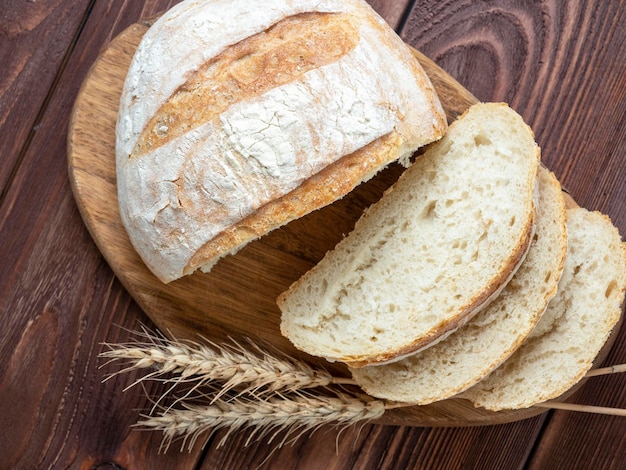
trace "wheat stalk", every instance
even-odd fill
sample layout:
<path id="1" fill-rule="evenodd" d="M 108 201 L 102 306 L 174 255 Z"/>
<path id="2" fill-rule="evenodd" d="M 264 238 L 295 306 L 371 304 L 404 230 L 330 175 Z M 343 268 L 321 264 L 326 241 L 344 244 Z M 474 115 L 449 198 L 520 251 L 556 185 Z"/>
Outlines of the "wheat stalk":
<path id="1" fill-rule="evenodd" d="M 217 446 L 222 446 L 234 430 L 246 428 L 253 430 L 245 445 L 254 437 L 261 437 L 273 431 L 270 441 L 281 431 L 287 431 L 279 446 L 283 445 L 294 432 L 299 431 L 293 439 L 324 424 L 333 423 L 346 426 L 378 418 L 387 410 L 414 405 L 375 399 L 361 393 L 332 390 L 333 385 L 356 385 L 353 379 L 334 377 L 323 368 L 314 368 L 303 362 L 280 353 L 270 353 L 249 340 L 247 348 L 235 341 L 218 345 L 203 338 L 204 343 L 173 340 L 144 329 L 136 334 L 146 340 L 114 345 L 106 343 L 100 357 L 107 359 L 105 366 L 113 362 L 124 362 L 124 368 L 107 376 L 105 380 L 124 372 L 147 369 L 152 370 L 131 384 L 126 389 L 149 380 L 158 380 L 172 384 L 155 402 L 149 414 L 144 414 L 136 426 L 142 429 L 163 431 L 162 449 L 166 450 L 174 440 L 181 439 L 192 448 L 200 435 L 209 431 L 207 440 L 215 431 L 226 428 L 227 432 Z M 542 408 L 567 410 L 626 416 L 626 410 L 570 404 L 551 401 L 535 405 Z M 587 377 L 625 372 L 626 364 L 588 371 Z M 167 408 L 159 404 L 167 398 L 174 400 Z M 317 387 L 324 388 L 314 395 L 305 391 Z M 176 394 L 184 384 L 187 388 L 181 396 Z"/>
<path id="2" fill-rule="evenodd" d="M 233 340 L 228 344 L 216 344 L 205 339 L 203 343 L 187 341 L 169 340 L 144 330 L 143 336 L 147 337 L 149 341 L 114 345 L 105 343 L 107 350 L 99 355 L 108 360 L 105 365 L 117 361 L 122 361 L 126 364 L 124 368 L 108 376 L 106 380 L 120 373 L 138 369 L 152 369 L 152 371 L 141 377 L 126 388 L 130 388 L 140 382 L 152 379 L 170 382 L 176 384 L 193 382 L 198 387 L 216 381 L 221 383 L 221 392 L 214 398 L 218 398 L 224 393 L 233 389 L 256 393 L 262 389 L 267 392 L 292 391 L 335 384 L 352 383 L 350 379 L 334 377 L 322 368 L 313 368 L 307 364 L 289 357 L 269 353 L 250 341 L 250 348 L 246 348 Z"/>
<path id="3" fill-rule="evenodd" d="M 209 431 L 207 439 L 217 430 L 226 428 L 227 432 L 218 445 L 223 444 L 234 430 L 251 427 L 252 431 L 247 443 L 255 436 L 261 437 L 274 430 L 272 438 L 281 431 L 287 431 L 281 445 L 296 431 L 300 431 L 294 439 L 303 433 L 329 423 L 347 426 L 382 416 L 388 404 L 364 395 L 334 391 L 328 397 L 328 386 L 354 384 L 351 379 L 333 376 L 323 368 L 314 368 L 303 362 L 279 353 L 271 353 L 250 341 L 248 349 L 236 342 L 218 345 L 205 339 L 203 343 L 172 340 L 144 329 L 133 334 L 145 340 L 119 344 L 104 343 L 106 349 L 99 356 L 107 360 L 103 366 L 122 361 L 123 368 L 107 376 L 104 381 L 121 373 L 145 369 L 150 371 L 129 385 L 125 390 L 149 380 L 159 380 L 173 385 L 153 401 L 153 408 L 135 426 L 139 428 L 164 432 L 161 449 L 168 449 L 173 440 L 181 439 L 192 448 L 199 436 Z M 304 390 L 324 386 L 323 393 L 312 395 Z M 159 404 L 167 398 L 174 401 L 166 407 Z M 190 387 L 177 396 L 182 384 Z"/>
<path id="4" fill-rule="evenodd" d="M 563 410 L 570 411 L 583 412 L 597 414 L 626 417 L 626 409 L 615 408 L 596 406 L 576 404 L 567 403 L 552 401 L 545 402 L 534 405 L 534 406 L 542 408 Z"/>
<path id="5" fill-rule="evenodd" d="M 607 375 L 626 372 L 626 364 L 618 364 L 620 365 L 615 365 L 607 367 L 595 369 L 591 369 L 584 377 L 592 377 L 604 375 Z"/>
<path id="6" fill-rule="evenodd" d="M 266 399 L 238 396 L 230 400 L 212 400 L 210 405 L 199 405 L 184 403 L 181 409 L 169 409 L 156 416 L 152 415 L 144 415 L 142 420 L 135 425 L 142 429 L 163 431 L 162 449 L 167 450 L 172 442 L 177 439 L 183 439 L 183 448 L 187 443 L 189 450 L 193 447 L 198 437 L 209 431 L 207 439 L 217 430 L 224 428 L 228 430 L 218 444 L 218 447 L 224 444 L 232 432 L 240 429 L 251 428 L 252 432 L 246 441 L 245 446 L 255 437 L 261 437 L 273 431 L 270 442 L 282 431 L 288 432 L 279 444 L 280 448 L 295 431 L 300 431 L 293 439 L 305 432 L 313 430 L 322 425 L 332 423 L 348 426 L 353 424 L 378 418 L 385 412 L 385 403 L 379 400 L 363 399 L 344 394 L 337 394 L 333 396 L 316 396 L 298 393 L 291 396 L 276 394 Z"/>

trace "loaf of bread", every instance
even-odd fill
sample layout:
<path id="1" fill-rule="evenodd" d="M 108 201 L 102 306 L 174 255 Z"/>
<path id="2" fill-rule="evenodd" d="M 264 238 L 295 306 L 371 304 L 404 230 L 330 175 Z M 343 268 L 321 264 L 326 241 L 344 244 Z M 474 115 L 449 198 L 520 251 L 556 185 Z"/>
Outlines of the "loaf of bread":
<path id="1" fill-rule="evenodd" d="M 581 380 L 591 367 L 594 360 L 620 318 L 626 287 L 626 245 L 608 217 L 597 212 L 590 212 L 583 208 L 574 208 L 567 211 L 568 240 L 568 252 L 556 297 L 550 302 L 547 310 L 528 339 L 509 359 L 486 378 L 462 394 L 477 406 L 496 411 L 500 410 L 525 408 L 560 396 Z"/>
<path id="2" fill-rule="evenodd" d="M 281 331 L 296 347 L 313 355 L 359 367 L 390 362 L 414 353 L 439 341 L 465 323 L 498 294 L 517 269 L 528 251 L 534 228 L 535 185 L 540 153 L 532 132 L 519 115 L 503 103 L 476 104 L 450 126 L 444 138 L 432 145 L 360 219 L 352 232 L 307 273 L 277 299 L 282 312 Z"/>
<path id="3" fill-rule="evenodd" d="M 497 298 L 465 325 L 444 340 L 423 351 L 391 364 L 352 369 L 353 378 L 369 395 L 390 400 L 423 405 L 448 398 L 461 392 L 478 382 L 496 368 L 513 353 L 533 330 L 551 300 L 556 293 L 567 250 L 566 215 L 565 203 L 559 182 L 551 172 L 541 167 L 539 173 L 539 194 L 536 229 L 532 244 L 525 261 Z"/>
<path id="4" fill-rule="evenodd" d="M 218 259 L 295 218 L 335 201 L 394 160 L 406 161 L 417 148 L 440 138 L 447 126 L 443 110 L 431 83 L 412 54 L 391 28 L 363 0 L 239 0 L 198 2 L 185 0 L 168 11 L 146 32 L 132 60 L 122 94 L 117 125 L 116 160 L 120 215 L 133 245 L 153 274 L 166 283 L 199 269 L 209 270 Z"/>

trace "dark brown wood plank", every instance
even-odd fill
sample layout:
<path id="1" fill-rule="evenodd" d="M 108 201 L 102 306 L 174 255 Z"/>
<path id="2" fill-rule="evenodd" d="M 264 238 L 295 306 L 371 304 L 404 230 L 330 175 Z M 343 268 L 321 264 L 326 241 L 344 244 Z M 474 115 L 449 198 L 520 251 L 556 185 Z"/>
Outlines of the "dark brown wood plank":
<path id="1" fill-rule="evenodd" d="M 245 445 L 250 433 L 239 433 L 229 438 L 223 448 L 211 445 L 202 466 L 202 470 L 254 468 L 262 464 L 264 468 L 296 469 L 300 470 L 335 469 L 405 469 L 518 468 L 529 452 L 528 443 L 536 439 L 541 417 L 530 419 L 534 426 L 524 421 L 508 425 L 503 425 L 467 428 L 431 428 L 367 425 L 343 429 L 324 427 L 311 434 L 305 434 L 293 445 L 288 442 L 281 448 L 277 445 L 285 435 L 279 434 L 270 442 L 268 438 Z M 226 433 L 220 432 L 215 437 L 214 444 L 223 438 Z M 505 438 L 510 435 L 515 438 Z"/>
<path id="2" fill-rule="evenodd" d="M 44 0 L 35 2 L 24 2 L 6 1 L 0 2 L 0 65 L 0 140 L 3 144 L 0 148 L 0 201 L 19 161 L 22 152 L 32 132 L 37 132 L 33 128 L 55 78 L 69 48 L 82 22 L 91 0 L 84 0 L 68 2 L 63 0 Z"/>
<path id="3" fill-rule="evenodd" d="M 106 371 L 99 370 L 102 342 L 120 342 L 129 336 L 121 327 L 136 328 L 139 321 L 148 321 L 114 277 L 93 243 L 78 214 L 67 177 L 66 142 L 68 122 L 72 104 L 82 80 L 101 49 L 115 33 L 145 15 L 151 15 L 168 7 L 172 2 L 103 1 L 96 4 L 41 119 L 39 130 L 34 134 L 0 210 L 0 257 L 3 261 L 0 277 L 1 294 L 0 309 L 3 313 L 3 327 L 0 331 L 0 430 L 0 466 L 8 468 L 95 468 L 108 465 L 129 468 L 192 468 L 199 457 L 200 448 L 191 453 L 159 455 L 161 436 L 133 431 L 130 427 L 149 404 L 140 389 L 123 392 L 133 377 L 123 376 L 102 384 Z"/>
<path id="4" fill-rule="evenodd" d="M 158 455 L 160 436 L 130 431 L 130 426 L 148 403 L 138 390 L 122 391 L 135 377 L 122 376 L 100 385 L 105 370 L 98 370 L 100 343 L 126 341 L 130 335 L 117 326 L 135 328 L 138 321 L 148 322 L 110 272 L 84 228 L 73 202 L 65 169 L 65 132 L 70 109 L 80 83 L 103 44 L 139 17 L 152 15 L 175 2 L 100 0 L 96 5 L 34 135 L 0 211 L 0 308 L 4 322 L 0 334 L 0 429 L 12 431 L 0 433 L 0 462 L 10 468 L 194 468 L 201 450 L 181 454 L 175 446 L 166 455 Z M 624 21 L 617 2 L 586 4 L 584 10 L 571 3 L 520 4 L 502 1 L 486 3 L 418 1 L 404 37 L 444 66 L 481 99 L 508 99 L 534 126 L 548 162 L 584 206 L 605 210 L 625 233 L 624 174 Z M 542 425 L 542 417 L 530 421 L 488 428 L 427 429 L 369 425 L 341 433 L 327 427 L 268 456 L 267 468 L 513 468 L 523 466 Z M 620 467 L 623 460 L 624 429 L 621 419 L 555 413 L 532 460 L 533 468 L 557 468 L 556 464 L 580 459 L 586 468 Z M 273 447 L 265 440 L 244 448 L 246 433 L 235 435 L 218 449 L 221 432 L 211 440 L 201 468 L 240 468 L 264 462 Z M 613 377 L 590 381 L 575 401 L 624 407 L 623 378 Z M 625 361 L 624 338 L 621 334 L 609 361 Z"/>
<path id="5" fill-rule="evenodd" d="M 556 469 L 563 468 L 566 464 L 568 469 L 612 469 L 623 468 L 626 457 L 626 420 L 622 417 L 615 417 L 584 413 L 558 411 L 553 414 L 528 466 L 529 469 L 538 470 L 547 468 Z M 573 403 L 622 408 L 626 407 L 626 381 L 622 378 L 616 377 L 590 379 L 583 390 L 573 396 L 569 401 Z M 622 340 L 620 358 L 624 359 Z"/>
<path id="6" fill-rule="evenodd" d="M 569 2 L 552 0 L 543 3 L 498 1 L 488 3 L 464 1 L 429 1 L 417 3 L 403 32 L 404 39 L 437 62 L 482 101 L 507 101 L 522 114 L 534 130 L 542 151 L 542 159 L 555 173 L 581 206 L 607 213 L 624 236 L 626 232 L 626 71 L 626 14 L 618 2 Z M 531 468 L 619 468 L 625 460 L 626 419 L 555 411 L 548 422 L 534 451 L 534 437 L 542 422 L 533 420 L 520 424 L 528 437 L 520 437 L 516 456 L 502 450 L 511 465 L 517 461 L 520 467 L 532 450 Z M 625 377 L 592 378 L 569 402 L 626 408 Z M 626 363 L 626 337 L 622 329 L 606 364 Z M 463 440 L 450 446 L 468 456 L 476 456 L 479 450 L 469 441 Z M 499 445 L 516 437 L 512 425 L 500 427 Z"/>
<path id="7" fill-rule="evenodd" d="M 624 164 L 626 101 L 624 47 L 624 13 L 618 2 L 590 2 L 583 4 L 553 0 L 542 4 L 499 1 L 485 5 L 473 2 L 418 2 L 403 33 L 404 39 L 438 63 L 481 101 L 508 101 L 530 124 L 542 149 L 542 159 L 557 175 L 579 204 L 590 209 L 598 209 L 609 213 L 624 234 L 626 225 L 626 209 L 617 195 L 624 194 L 626 183 L 626 168 Z"/>

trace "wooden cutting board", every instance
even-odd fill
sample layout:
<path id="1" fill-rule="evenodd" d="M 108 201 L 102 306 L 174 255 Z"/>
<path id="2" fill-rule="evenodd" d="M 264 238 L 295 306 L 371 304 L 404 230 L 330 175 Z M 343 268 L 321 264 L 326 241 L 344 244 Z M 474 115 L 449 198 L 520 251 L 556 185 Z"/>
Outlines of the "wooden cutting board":
<path id="1" fill-rule="evenodd" d="M 320 361 L 297 351 L 279 332 L 280 314 L 275 302 L 276 297 L 311 267 L 350 230 L 364 209 L 381 197 L 383 191 L 397 179 L 403 168 L 398 165 L 392 166 L 339 201 L 290 224 L 248 245 L 236 255 L 222 259 L 209 274 L 198 273 L 166 285 L 160 282 L 145 266 L 131 245 L 119 216 L 117 197 L 115 165 L 115 127 L 120 96 L 126 73 L 136 48 L 151 22 L 147 21 L 131 26 L 111 42 L 93 65 L 81 88 L 74 107 L 68 138 L 69 173 L 75 198 L 85 223 L 98 247 L 119 279 L 141 307 L 163 333 L 177 338 L 198 340 L 200 336 L 216 341 L 248 337 L 262 344 L 267 344 L 298 358 L 318 365 Z M 530 417 L 546 411 L 539 408 L 494 413 L 475 408 L 465 399 L 449 399 L 432 405 L 403 408 L 387 412 L 381 422 L 417 426 L 459 426 L 503 423 Z M 432 61 L 415 51 L 437 90 L 450 122 L 477 100 L 473 96 Z M 343 366 L 323 363 L 332 373 L 350 376 Z"/>

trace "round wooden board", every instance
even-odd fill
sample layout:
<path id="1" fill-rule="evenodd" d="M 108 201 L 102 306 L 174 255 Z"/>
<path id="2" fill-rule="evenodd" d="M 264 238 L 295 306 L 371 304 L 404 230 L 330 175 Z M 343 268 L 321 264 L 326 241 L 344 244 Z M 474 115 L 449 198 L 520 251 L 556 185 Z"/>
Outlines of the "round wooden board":
<path id="1" fill-rule="evenodd" d="M 115 128 L 119 100 L 127 70 L 137 45 L 151 23 L 147 21 L 129 27 L 110 43 L 94 64 L 81 88 L 74 107 L 68 138 L 69 173 L 76 202 L 86 225 L 97 245 L 116 275 L 140 306 L 163 333 L 181 339 L 197 339 L 201 336 L 219 342 L 230 338 L 249 338 L 314 364 L 322 362 L 296 351 L 279 332 L 280 313 L 275 303 L 276 297 L 311 267 L 349 231 L 364 209 L 380 198 L 382 192 L 401 174 L 402 166 L 393 165 L 340 201 L 294 222 L 248 245 L 236 255 L 222 259 L 209 274 L 198 273 L 166 285 L 160 282 L 145 266 L 131 245 L 119 216 L 117 197 L 115 163 Z M 537 408 L 496 413 L 474 408 L 467 400 L 449 399 L 432 405 L 391 410 L 379 422 L 417 426 L 465 426 L 503 423 L 532 417 L 546 410 Z M 437 89 L 450 122 L 477 100 L 433 62 L 415 51 Z M 341 365 L 322 363 L 335 374 L 348 375 Z"/>

